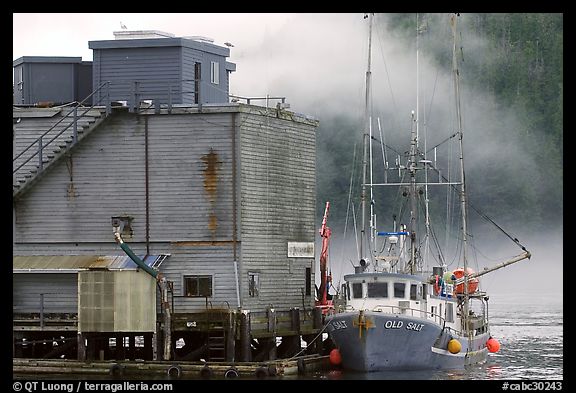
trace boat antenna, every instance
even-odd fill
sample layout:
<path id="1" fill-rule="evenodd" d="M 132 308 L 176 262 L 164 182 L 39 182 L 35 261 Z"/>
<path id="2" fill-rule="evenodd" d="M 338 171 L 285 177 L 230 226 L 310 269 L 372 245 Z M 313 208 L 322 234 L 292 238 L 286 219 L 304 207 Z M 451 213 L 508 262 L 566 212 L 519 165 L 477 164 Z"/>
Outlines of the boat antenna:
<path id="1" fill-rule="evenodd" d="M 417 204 L 416 195 L 417 191 L 416 180 L 416 166 L 417 144 L 418 143 L 416 131 L 416 122 L 417 122 L 414 111 L 412 111 L 411 143 L 410 146 L 408 170 L 410 175 L 410 228 L 409 230 L 411 243 L 410 244 L 410 259 L 408 269 L 407 269 L 410 274 L 414 274 L 416 263 L 416 233 Z"/>
<path id="2" fill-rule="evenodd" d="M 461 209 L 462 231 L 462 251 L 464 274 L 464 291 L 463 314 L 463 322 L 467 327 L 468 311 L 468 282 L 467 259 L 467 219 L 466 208 L 467 204 L 466 197 L 465 176 L 463 152 L 463 134 L 461 110 L 460 100 L 459 79 L 459 72 L 457 62 L 457 36 L 456 32 L 457 24 L 457 17 L 460 14 L 452 14 L 450 20 L 453 36 L 453 52 L 452 54 L 454 86 L 457 126 L 457 133 L 459 142 L 460 154 L 459 160 L 460 162 L 460 199 Z"/>
<path id="3" fill-rule="evenodd" d="M 369 133 L 370 123 L 370 109 L 371 111 L 370 98 L 371 72 L 371 49 L 372 33 L 373 13 L 368 13 L 370 14 L 363 16 L 368 18 L 369 26 L 368 55 L 366 77 L 365 115 L 365 119 L 363 139 L 363 156 L 362 167 L 363 171 L 362 176 L 361 199 L 361 227 L 360 250 L 361 263 L 364 258 L 364 243 L 366 236 L 366 190 L 367 176 L 368 154 Z"/>

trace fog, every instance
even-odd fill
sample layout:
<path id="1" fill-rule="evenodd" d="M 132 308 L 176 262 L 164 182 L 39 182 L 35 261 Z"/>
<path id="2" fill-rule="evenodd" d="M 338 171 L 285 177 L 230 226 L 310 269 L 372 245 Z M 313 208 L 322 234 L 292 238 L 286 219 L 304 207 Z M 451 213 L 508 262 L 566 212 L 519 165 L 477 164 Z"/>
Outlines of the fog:
<path id="1" fill-rule="evenodd" d="M 487 292 L 488 295 L 503 296 L 514 294 L 532 296 L 549 295 L 563 297 L 563 255 L 562 226 L 553 231 L 537 235 L 517 236 L 521 243 L 532 255 L 530 259 L 526 259 L 486 274 L 480 277 L 479 289 Z M 353 265 L 358 265 L 357 250 L 356 243 L 353 236 L 353 228 L 348 228 L 347 239 L 343 241 L 343 228 L 333 228 L 329 246 L 328 269 L 332 272 L 333 286 L 340 289 L 340 284 L 344 283 L 344 275 L 354 272 Z M 520 248 L 503 236 L 498 237 L 494 240 L 488 241 L 479 236 L 480 240 L 472 240 L 468 247 L 468 261 L 470 267 L 476 272 L 480 271 L 485 267 L 493 267 L 523 252 Z M 450 270 L 463 266 L 461 260 L 458 259 L 448 264 Z M 319 236 L 316 245 L 318 261 L 321 247 L 321 240 Z M 319 287 L 319 266 L 316 270 L 316 282 Z M 331 289 L 331 294 L 335 293 L 335 289 Z"/>

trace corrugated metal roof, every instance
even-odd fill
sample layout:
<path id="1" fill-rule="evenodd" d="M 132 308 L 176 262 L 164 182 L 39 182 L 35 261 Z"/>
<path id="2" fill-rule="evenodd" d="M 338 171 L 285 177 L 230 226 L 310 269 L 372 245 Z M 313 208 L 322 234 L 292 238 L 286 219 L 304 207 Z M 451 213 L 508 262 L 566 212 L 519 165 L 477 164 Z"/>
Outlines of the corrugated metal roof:
<path id="1" fill-rule="evenodd" d="M 76 272 L 80 270 L 96 269 L 119 270 L 135 270 L 139 267 L 126 255 L 110 256 L 62 255 L 64 256 L 13 256 L 13 273 L 32 272 Z M 159 255 L 150 255 L 145 258 L 143 256 L 139 256 L 147 265 L 155 268 L 159 267 L 165 258 L 170 255 L 164 254 Z"/>

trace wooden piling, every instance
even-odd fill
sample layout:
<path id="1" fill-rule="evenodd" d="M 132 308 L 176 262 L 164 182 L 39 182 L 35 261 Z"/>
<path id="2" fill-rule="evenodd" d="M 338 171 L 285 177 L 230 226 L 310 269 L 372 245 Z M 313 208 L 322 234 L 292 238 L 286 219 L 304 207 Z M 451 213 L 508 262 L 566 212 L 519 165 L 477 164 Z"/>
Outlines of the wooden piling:
<path id="1" fill-rule="evenodd" d="M 228 321 L 227 326 L 225 326 L 226 331 L 225 338 L 226 336 L 225 354 L 225 358 L 227 362 L 235 362 L 235 354 L 236 320 L 237 316 L 236 312 L 229 312 L 228 315 Z"/>
<path id="2" fill-rule="evenodd" d="M 250 328 L 250 311 L 246 310 L 242 310 L 240 314 L 240 334 L 241 356 L 241 362 L 248 362 L 252 361 L 251 339 Z"/>
<path id="3" fill-rule="evenodd" d="M 269 343 L 270 349 L 268 353 L 268 360 L 274 360 L 277 358 L 276 333 L 276 314 L 274 308 L 267 308 L 268 326 L 268 332 L 273 335 L 268 339 Z"/>
<path id="4" fill-rule="evenodd" d="M 78 361 L 85 361 L 87 360 L 87 356 L 86 339 L 83 333 L 79 332 L 77 336 L 77 345 Z"/>

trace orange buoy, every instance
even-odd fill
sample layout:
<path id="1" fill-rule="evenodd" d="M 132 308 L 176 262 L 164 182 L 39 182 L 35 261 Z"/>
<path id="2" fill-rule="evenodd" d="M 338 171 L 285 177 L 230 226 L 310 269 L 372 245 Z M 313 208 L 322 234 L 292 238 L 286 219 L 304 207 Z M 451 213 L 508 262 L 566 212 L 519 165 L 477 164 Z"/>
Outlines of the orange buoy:
<path id="1" fill-rule="evenodd" d="M 461 344 L 458 340 L 454 339 L 452 339 L 448 342 L 448 346 L 447 347 L 449 352 L 453 354 L 456 354 L 460 352 L 461 350 Z"/>
<path id="2" fill-rule="evenodd" d="M 338 349 L 334 348 L 336 349 L 332 349 L 329 355 L 329 360 L 332 365 L 336 366 L 340 365 L 342 360 L 341 355 Z"/>
<path id="3" fill-rule="evenodd" d="M 474 293 L 477 289 L 479 282 L 477 278 L 473 278 L 468 280 L 468 293 Z M 464 277 L 464 268 L 458 268 L 453 271 L 453 274 L 457 280 Z M 458 284 L 454 289 L 454 294 L 459 294 L 464 293 L 464 284 Z M 474 273 L 474 272 L 471 268 L 467 268 L 466 276 L 468 276 Z"/>
<path id="4" fill-rule="evenodd" d="M 489 352 L 494 353 L 498 352 L 500 348 L 500 346 L 499 342 L 495 339 L 491 337 L 490 337 L 486 343 L 486 347 L 488 348 Z"/>

